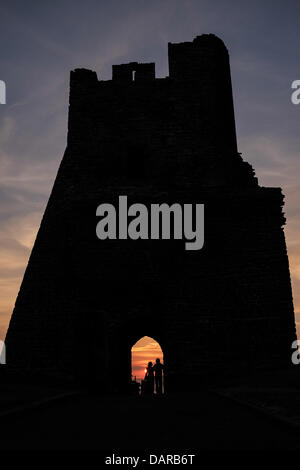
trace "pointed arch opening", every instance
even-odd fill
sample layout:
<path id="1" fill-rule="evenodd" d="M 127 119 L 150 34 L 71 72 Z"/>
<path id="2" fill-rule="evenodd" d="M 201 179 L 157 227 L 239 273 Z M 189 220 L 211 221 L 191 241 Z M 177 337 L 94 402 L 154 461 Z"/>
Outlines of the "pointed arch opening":
<path id="1" fill-rule="evenodd" d="M 157 394 L 164 393 L 164 356 L 163 351 L 159 343 L 153 337 L 144 336 L 137 341 L 131 348 L 131 369 L 132 381 L 138 383 L 140 386 L 140 393 L 145 394 Z"/>

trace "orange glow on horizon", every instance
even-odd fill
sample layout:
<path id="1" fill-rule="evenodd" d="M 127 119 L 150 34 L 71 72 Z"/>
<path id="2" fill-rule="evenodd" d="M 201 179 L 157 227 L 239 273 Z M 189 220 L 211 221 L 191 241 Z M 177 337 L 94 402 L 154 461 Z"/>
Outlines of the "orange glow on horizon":
<path id="1" fill-rule="evenodd" d="M 147 365 L 150 361 L 154 364 L 158 357 L 163 364 L 163 353 L 159 343 L 152 338 L 147 336 L 145 336 L 136 342 L 132 348 L 131 352 L 132 358 L 132 376 L 139 380 L 144 379 Z"/>

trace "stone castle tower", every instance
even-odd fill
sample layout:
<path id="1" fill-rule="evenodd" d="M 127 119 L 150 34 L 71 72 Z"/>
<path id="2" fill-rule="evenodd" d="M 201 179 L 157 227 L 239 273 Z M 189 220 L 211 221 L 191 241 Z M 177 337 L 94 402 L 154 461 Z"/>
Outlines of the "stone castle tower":
<path id="1" fill-rule="evenodd" d="M 222 41 L 214 35 L 202 35 L 189 42 L 168 45 L 169 77 L 155 78 L 155 63 L 132 63 L 113 66 L 112 80 L 100 81 L 94 71 L 79 68 L 71 72 L 67 147 L 38 233 L 18 296 L 6 339 L 8 364 L 12 367 L 69 377 L 92 378 L 101 382 L 111 389 L 125 389 L 130 381 L 131 367 L 131 346 L 145 334 L 158 341 L 163 349 L 169 389 L 181 379 L 193 380 L 194 384 L 211 375 L 246 373 L 250 370 L 286 366 L 290 363 L 291 343 L 296 337 L 289 269 L 284 233 L 283 198 L 280 188 L 267 188 L 259 186 L 252 167 L 242 159 L 237 150 L 232 92 L 228 51 Z M 103 202 L 117 205 L 119 195 L 128 195 L 128 203 L 205 203 L 205 244 L 200 251 L 185 251 L 181 240 L 99 240 L 96 236 L 96 207 Z"/>

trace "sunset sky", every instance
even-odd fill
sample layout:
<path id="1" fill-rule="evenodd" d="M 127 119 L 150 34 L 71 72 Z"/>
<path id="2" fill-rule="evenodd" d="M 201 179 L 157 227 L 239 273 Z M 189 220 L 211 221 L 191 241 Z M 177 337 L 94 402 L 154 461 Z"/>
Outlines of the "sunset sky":
<path id="1" fill-rule="evenodd" d="M 153 338 L 145 336 L 136 343 L 135 344 L 132 349 L 132 376 L 138 379 L 143 379 L 145 375 L 145 368 L 150 361 L 154 364 L 158 357 L 163 364 L 163 353 L 159 345 Z"/>
<path id="2" fill-rule="evenodd" d="M 300 78 L 299 57 L 299 35 L 300 1 L 294 1 L 192 0 L 130 0 L 42 1 L 2 0 L 0 6 L 1 27 L 0 32 L 0 79 L 7 83 L 7 105 L 0 105 L 0 339 L 4 339 L 10 316 L 41 218 L 46 204 L 66 145 L 69 80 L 69 71 L 80 66 L 96 70 L 99 79 L 111 79 L 111 65 L 131 61 L 156 62 L 156 77 L 168 76 L 167 43 L 189 41 L 202 33 L 215 33 L 223 39 L 230 52 L 238 144 L 244 159 L 253 165 L 261 185 L 282 187 L 286 198 L 285 212 L 287 217 L 286 236 L 291 270 L 296 319 L 300 325 L 300 107 L 291 103 L 291 82 Z"/>

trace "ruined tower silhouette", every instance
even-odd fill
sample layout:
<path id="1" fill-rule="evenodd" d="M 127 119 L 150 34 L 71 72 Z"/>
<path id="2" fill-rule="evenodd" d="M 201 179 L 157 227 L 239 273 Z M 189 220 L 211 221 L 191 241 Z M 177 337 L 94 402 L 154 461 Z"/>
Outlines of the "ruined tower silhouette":
<path id="1" fill-rule="evenodd" d="M 180 381 L 193 379 L 193 385 L 210 375 L 242 374 L 254 370 L 284 367 L 290 365 L 291 343 L 296 337 L 289 269 L 284 233 L 283 196 L 280 188 L 267 188 L 259 186 L 252 167 L 243 160 L 237 149 L 228 49 L 218 37 L 209 34 L 196 37 L 193 41 L 168 45 L 169 77 L 155 79 L 155 63 L 132 63 L 113 66 L 112 80 L 101 81 L 92 70 L 78 69 L 71 72 L 67 147 L 28 263 L 6 338 L 8 365 L 13 368 L 59 375 L 65 377 L 97 380 L 110 389 L 125 389 L 130 381 L 132 345 L 146 334 L 158 341 L 164 353 L 168 386 L 170 390 Z M 127 195 L 129 204 L 139 202 L 148 206 L 153 203 L 205 203 L 205 244 L 200 251 L 186 251 L 182 240 L 99 240 L 96 236 L 96 207 L 105 202 L 117 206 L 119 195 Z"/>

